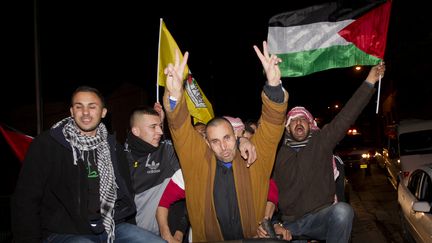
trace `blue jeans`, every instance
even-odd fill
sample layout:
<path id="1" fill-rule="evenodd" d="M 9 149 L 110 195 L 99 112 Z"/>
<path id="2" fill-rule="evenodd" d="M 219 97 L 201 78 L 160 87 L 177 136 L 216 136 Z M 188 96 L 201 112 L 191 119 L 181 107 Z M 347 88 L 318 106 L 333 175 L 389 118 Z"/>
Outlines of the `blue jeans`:
<path id="1" fill-rule="evenodd" d="M 292 235 L 301 236 L 306 236 L 309 238 L 317 240 L 326 240 L 327 243 L 344 243 L 349 242 L 354 216 L 354 212 L 351 206 L 344 202 L 339 202 L 316 212 L 307 214 L 301 218 L 291 222 L 284 222 L 284 227 L 291 231 Z"/>
<path id="2" fill-rule="evenodd" d="M 153 242 L 157 243 L 161 242 L 167 242 L 160 237 L 148 231 L 138 227 L 135 225 L 127 223 L 121 223 L 116 225 L 115 230 L 115 243 L 132 243 Z M 104 233 L 98 235 L 94 234 L 85 235 L 71 234 L 60 234 L 54 233 L 50 234 L 48 238 L 44 240 L 44 243 L 72 243 L 76 242 L 85 243 L 93 243 L 98 242 L 103 243 L 107 242 L 107 235 L 104 231 Z"/>

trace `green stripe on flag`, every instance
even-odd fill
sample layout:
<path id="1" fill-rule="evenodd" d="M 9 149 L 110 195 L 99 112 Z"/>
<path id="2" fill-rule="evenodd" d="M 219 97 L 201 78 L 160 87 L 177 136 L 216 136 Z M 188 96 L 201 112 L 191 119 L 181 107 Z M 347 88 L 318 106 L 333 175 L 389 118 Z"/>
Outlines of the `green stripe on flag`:
<path id="1" fill-rule="evenodd" d="M 279 65 L 282 77 L 295 77 L 304 76 L 316 72 L 334 68 L 341 68 L 359 65 L 377 65 L 381 60 L 362 51 L 352 44 L 350 45 L 336 46 L 308 51 L 299 52 L 284 54 L 278 54 L 277 56 L 283 60 Z"/>

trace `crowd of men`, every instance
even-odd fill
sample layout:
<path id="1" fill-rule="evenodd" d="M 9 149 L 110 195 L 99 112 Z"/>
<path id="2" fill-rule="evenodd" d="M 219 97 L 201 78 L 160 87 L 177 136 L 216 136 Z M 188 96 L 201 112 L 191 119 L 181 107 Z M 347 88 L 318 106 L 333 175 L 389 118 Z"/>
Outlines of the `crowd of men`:
<path id="1" fill-rule="evenodd" d="M 162 106 L 158 102 L 152 107 L 136 107 L 130 117 L 130 127 L 125 145 L 118 143 L 101 121 L 107 113 L 103 96 L 97 89 L 86 86 L 78 87 L 71 96 L 70 116 L 60 121 L 34 139 L 26 156 L 12 200 L 12 226 L 15 242 L 212 242 L 232 240 L 277 237 L 287 240 L 296 240 L 297 236 L 329 242 L 349 242 L 354 214 L 351 206 L 336 196 L 335 180 L 339 175 L 333 150 L 374 94 L 374 85 L 384 74 L 385 64 L 372 67 L 367 77 L 337 116 L 329 123 L 319 129 L 311 113 L 303 107 L 295 107 L 288 111 L 288 93 L 282 86 L 279 64 L 282 60 L 268 52 L 267 43 L 263 42 L 262 52 L 257 46 L 253 46 L 267 77 L 261 94 L 262 104 L 261 115 L 255 124 L 245 124 L 238 118 L 225 116 L 215 117 L 205 124 L 193 124 L 184 96 L 183 78 L 189 54 L 185 53 L 181 61 L 177 52 L 176 61 L 165 68 L 166 83 Z M 163 130 L 165 115 L 172 140 L 164 139 Z"/>

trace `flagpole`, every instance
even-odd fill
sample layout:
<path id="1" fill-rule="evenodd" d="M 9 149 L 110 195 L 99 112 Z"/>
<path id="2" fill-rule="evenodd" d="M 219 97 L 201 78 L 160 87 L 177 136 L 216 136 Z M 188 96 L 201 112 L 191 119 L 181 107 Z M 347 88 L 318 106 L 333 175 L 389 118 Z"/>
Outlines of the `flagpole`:
<path id="1" fill-rule="evenodd" d="M 41 133 L 43 129 L 43 115 L 41 90 L 40 73 L 40 63 L 39 46 L 38 25 L 37 21 L 38 19 L 38 11 L 37 0 L 34 0 L 34 7 L 33 5 L 34 11 L 34 43 L 35 73 L 35 86 L 36 104 L 37 126 L 37 134 Z"/>
<path id="2" fill-rule="evenodd" d="M 160 58 L 160 54 L 161 36 L 162 24 L 163 20 L 164 19 L 160 18 L 159 35 L 158 46 L 158 50 L 157 73 L 156 78 L 157 76 L 156 89 L 156 102 L 160 103 L 159 102 L 159 74 Z"/>
<path id="3" fill-rule="evenodd" d="M 378 114 L 379 106 L 380 94 L 381 84 L 381 80 L 382 76 L 380 74 L 378 84 L 378 90 L 377 103 L 376 110 L 376 114 Z"/>
<path id="4" fill-rule="evenodd" d="M 379 106 L 380 95 L 381 83 L 382 75 L 379 75 L 378 86 L 377 102 L 376 110 L 376 114 L 378 114 Z M 381 60 L 380 65 L 384 64 L 383 63 Z"/>

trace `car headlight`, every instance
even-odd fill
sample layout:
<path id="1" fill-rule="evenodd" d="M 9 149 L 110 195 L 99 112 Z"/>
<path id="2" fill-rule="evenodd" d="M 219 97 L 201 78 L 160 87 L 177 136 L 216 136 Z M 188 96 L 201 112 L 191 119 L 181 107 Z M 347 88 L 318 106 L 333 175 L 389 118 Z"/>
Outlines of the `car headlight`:
<path id="1" fill-rule="evenodd" d="M 363 155 L 362 153 L 362 158 L 367 159 L 371 158 L 370 157 L 370 154 L 366 153 L 364 153 Z"/>

